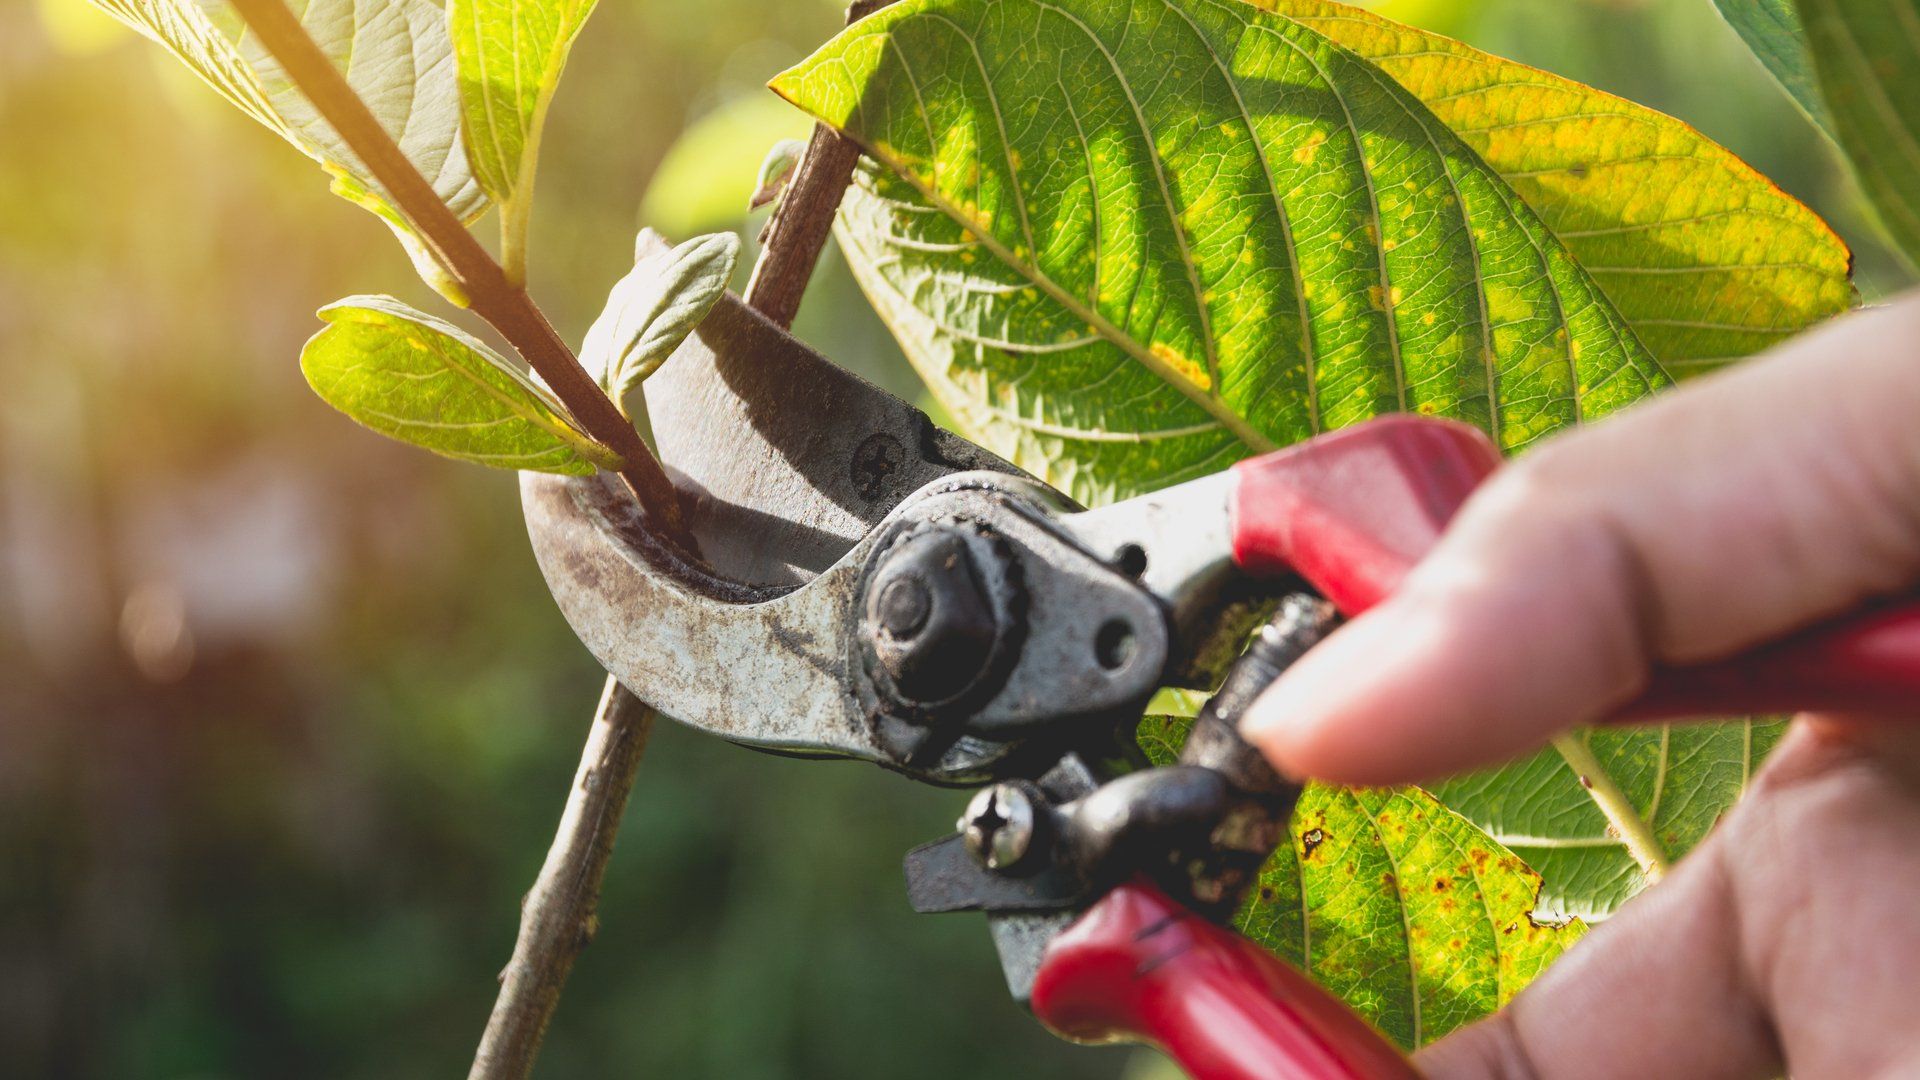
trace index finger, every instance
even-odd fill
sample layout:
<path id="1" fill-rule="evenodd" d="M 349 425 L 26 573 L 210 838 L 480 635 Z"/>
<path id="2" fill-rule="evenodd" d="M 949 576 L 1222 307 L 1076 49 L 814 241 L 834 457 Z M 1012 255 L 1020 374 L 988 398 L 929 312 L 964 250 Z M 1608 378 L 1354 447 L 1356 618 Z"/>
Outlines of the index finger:
<path id="1" fill-rule="evenodd" d="M 1724 657 L 1913 582 L 1920 559 L 1920 296 L 1891 307 L 1846 318 L 1742 368 L 1692 382 L 1661 400 L 1549 442 L 1505 469 L 1472 498 L 1441 542 L 1394 596 L 1339 631 L 1292 668 L 1250 711 L 1244 730 L 1284 772 L 1352 783 L 1388 783 L 1424 778 L 1514 756 L 1573 726 L 1595 721 L 1637 695 L 1653 664 L 1682 664 Z"/>

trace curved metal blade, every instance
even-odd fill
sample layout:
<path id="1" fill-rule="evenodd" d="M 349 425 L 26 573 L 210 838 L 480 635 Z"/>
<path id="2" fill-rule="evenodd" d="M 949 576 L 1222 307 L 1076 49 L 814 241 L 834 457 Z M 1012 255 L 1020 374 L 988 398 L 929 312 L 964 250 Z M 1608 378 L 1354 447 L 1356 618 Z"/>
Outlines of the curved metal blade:
<path id="1" fill-rule="evenodd" d="M 797 584 L 826 569 L 909 494 L 949 473 L 981 469 L 1026 475 L 987 451 L 936 427 L 920 410 L 828 361 L 729 294 L 704 321 L 697 332 L 644 386 L 661 459 L 678 487 L 692 495 L 688 522 L 709 562 L 727 577 L 758 584 Z M 665 242 L 654 237 L 655 254 L 665 254 Z"/>
<path id="2" fill-rule="evenodd" d="M 737 742 L 874 758 L 873 735 L 845 667 L 860 560 L 842 560 L 906 497 L 945 475 L 974 469 L 1025 475 L 965 440 L 940 430 L 919 410 L 826 360 L 729 294 L 645 386 L 658 447 L 707 566 L 696 564 L 651 535 L 639 507 L 606 481 L 524 474 L 521 491 L 532 544 L 554 595 L 579 638 L 628 689 L 662 711 Z M 643 257 L 661 258 L 671 249 L 657 237 L 642 242 Z"/>

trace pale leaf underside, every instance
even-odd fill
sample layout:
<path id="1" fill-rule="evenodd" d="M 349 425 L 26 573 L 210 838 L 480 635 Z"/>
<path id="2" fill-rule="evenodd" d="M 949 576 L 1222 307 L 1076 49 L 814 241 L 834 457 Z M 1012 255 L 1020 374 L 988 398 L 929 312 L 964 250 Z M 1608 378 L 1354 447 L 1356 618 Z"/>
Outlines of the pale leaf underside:
<path id="1" fill-rule="evenodd" d="M 1912 0 L 1798 0 L 1798 8 L 1807 32 L 1821 88 L 1839 142 L 1886 231 L 1911 266 L 1920 266 L 1920 6 Z"/>
<path id="2" fill-rule="evenodd" d="M 295 0 L 291 6 L 319 47 L 345 73 L 350 84 L 454 214 L 467 223 L 484 213 L 488 200 L 470 172 L 461 136 L 458 94 L 444 10 L 431 0 Z M 247 32 L 235 9 L 221 0 L 93 0 L 102 8 L 163 45 L 226 99 L 328 169 L 339 194 L 377 214 L 393 228 L 429 280 L 437 280 L 431 257 L 388 197 L 341 138 L 306 99 L 259 40 Z"/>
<path id="3" fill-rule="evenodd" d="M 1524 761 L 1437 784 L 1434 794 L 1537 869 L 1546 882 L 1537 916 L 1551 919 L 1577 917 L 1590 922 L 1603 920 L 1646 885 L 1642 870 L 1561 755 L 1548 750 Z M 1591 730 L 1585 737 L 1596 759 L 1629 800 L 1666 856 L 1676 859 L 1690 851 L 1742 793 L 1783 729 L 1782 723 L 1736 720 L 1716 723 Z"/>
<path id="4" fill-rule="evenodd" d="M 582 364 L 623 411 L 631 394 L 696 328 L 727 288 L 738 256 L 739 242 L 735 233 L 718 233 L 692 238 L 663 253 L 645 258 L 655 236 L 649 229 L 641 234 L 635 268 L 612 288 L 603 311 L 588 330 L 581 352 Z"/>

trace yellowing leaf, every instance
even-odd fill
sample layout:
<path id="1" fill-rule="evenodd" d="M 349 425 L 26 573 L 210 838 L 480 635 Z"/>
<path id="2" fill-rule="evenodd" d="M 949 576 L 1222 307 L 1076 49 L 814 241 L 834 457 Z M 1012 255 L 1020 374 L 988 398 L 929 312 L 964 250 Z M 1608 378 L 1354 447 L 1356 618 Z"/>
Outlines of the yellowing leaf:
<path id="1" fill-rule="evenodd" d="M 1349 789 L 1310 784 L 1293 814 L 1288 842 L 1269 861 L 1235 921 L 1241 931 L 1299 967 L 1351 1005 L 1404 1048 L 1415 1049 L 1500 1008 L 1585 931 L 1579 922 L 1545 923 L 1532 917 L 1542 879 L 1513 853 L 1419 788 Z M 1140 724 L 1139 741 L 1155 765 L 1173 762 L 1191 722 L 1172 717 L 1149 717 Z"/>
<path id="2" fill-rule="evenodd" d="M 1821 218 L 1729 152 L 1676 119 L 1578 83 L 1328 0 L 1256 0 L 1372 60 L 1414 94 L 1507 180 L 1592 275 L 1644 344 L 1676 377 L 1686 377 L 1770 346 L 1851 306 L 1850 252 Z"/>
<path id="3" fill-rule="evenodd" d="M 501 207 L 504 265 L 513 281 L 524 281 L 524 258 L 539 146 L 548 107 L 575 38 L 595 6 L 594 0 L 452 0 L 447 16 L 456 54 L 469 160 L 480 184 Z"/>
<path id="4" fill-rule="evenodd" d="M 355 296 L 333 303 L 318 313 L 330 325 L 308 341 L 301 355 L 302 371 L 319 397 L 371 430 L 446 456 L 499 468 L 586 475 L 600 467 L 619 469 L 621 458 L 580 431 L 554 396 L 517 366 L 456 327 L 384 296 Z"/>
<path id="5" fill-rule="evenodd" d="M 840 234 L 856 273 L 937 396 L 993 447 L 1086 501 L 1100 501 L 1220 469 L 1239 457 L 1387 411 L 1421 411 L 1462 417 L 1489 428 L 1507 449 L 1639 398 L 1668 379 L 1598 288 L 1499 175 L 1392 78 L 1313 29 L 1235 0 L 904 0 L 856 24 L 774 83 L 775 90 L 862 143 L 887 169 L 867 172 L 844 204 Z"/>
<path id="6" fill-rule="evenodd" d="M 307 30 L 442 199 L 464 223 L 477 219 L 487 208 L 487 198 L 470 173 L 461 137 L 458 92 L 451 68 L 451 49 L 442 8 L 432 0 L 296 0 L 293 8 Z M 347 145 L 296 88 L 284 71 L 224 0 L 92 0 L 100 7 L 165 47 L 231 103 L 317 161 L 334 177 L 333 191 L 375 213 L 395 231 L 425 279 L 447 293 L 452 281 Z M 464 303 L 455 291 L 448 298 Z"/>

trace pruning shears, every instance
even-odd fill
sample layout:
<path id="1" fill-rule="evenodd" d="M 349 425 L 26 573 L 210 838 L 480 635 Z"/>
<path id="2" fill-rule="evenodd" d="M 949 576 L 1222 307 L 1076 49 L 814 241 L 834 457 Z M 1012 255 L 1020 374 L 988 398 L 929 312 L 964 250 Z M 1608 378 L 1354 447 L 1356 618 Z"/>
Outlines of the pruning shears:
<path id="1" fill-rule="evenodd" d="M 606 479 L 525 474 L 521 494 L 534 548 L 559 607 L 590 652 L 634 694 L 680 721 L 748 746 L 792 755 L 864 759 L 928 784 L 978 788 L 953 834 L 907 855 L 908 897 L 919 911 L 984 910 L 1012 992 L 1052 1029 L 1075 1040 L 1153 1042 L 1200 1080 L 1415 1077 L 1413 1067 L 1390 1042 L 1310 980 L 1226 926 L 1262 863 L 1285 838 L 1298 790 L 1238 738 L 1236 719 L 1258 693 L 1338 623 L 1391 593 L 1501 456 L 1478 430 L 1445 420 L 1383 417 L 1145 496 L 1090 511 L 983 449 L 934 425 L 921 411 L 831 363 L 729 295 L 645 387 L 661 456 L 674 480 L 697 555 L 664 539 L 625 491 Z M 1725 662 L 1662 672 L 1627 715 L 1638 718 L 1823 709 L 1897 711 L 1920 705 L 1920 600 L 1864 611 Z M 1214 691 L 1176 765 L 1148 768 L 1131 735 L 1150 698 L 1164 686 Z"/>

